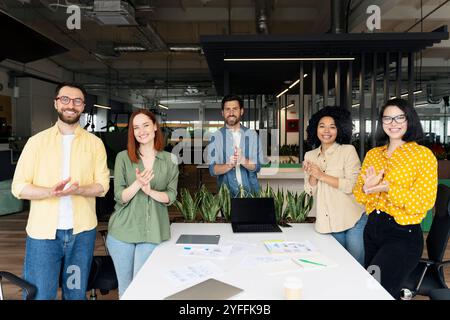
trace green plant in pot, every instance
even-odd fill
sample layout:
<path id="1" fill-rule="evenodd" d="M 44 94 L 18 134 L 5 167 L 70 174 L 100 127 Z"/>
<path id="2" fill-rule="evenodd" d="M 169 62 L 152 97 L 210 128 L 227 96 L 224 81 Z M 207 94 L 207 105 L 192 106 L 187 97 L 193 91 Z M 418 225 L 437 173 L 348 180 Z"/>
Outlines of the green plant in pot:
<path id="1" fill-rule="evenodd" d="M 226 184 L 224 183 L 220 186 L 219 193 L 218 192 L 220 204 L 219 202 L 219 204 L 223 217 L 225 221 L 230 221 L 231 217 L 231 195 L 229 190 Z"/>
<path id="2" fill-rule="evenodd" d="M 220 194 L 214 195 L 203 185 L 199 191 L 200 195 L 200 209 L 202 217 L 205 222 L 215 222 L 217 218 L 218 213 L 221 207 L 220 202 Z"/>
<path id="3" fill-rule="evenodd" d="M 262 186 L 260 186 L 259 197 L 264 198 L 272 197 L 273 193 L 273 191 L 271 187 L 270 187 L 268 183 L 267 183 L 265 188 L 262 188 Z"/>
<path id="4" fill-rule="evenodd" d="M 275 211 L 276 215 L 276 220 L 278 224 L 283 225 L 284 225 L 287 219 L 283 210 L 284 196 L 284 191 L 279 189 L 275 193 L 271 188 L 271 194 L 270 196 L 274 198 Z"/>
<path id="5" fill-rule="evenodd" d="M 200 197 L 196 194 L 193 198 L 190 193 L 186 188 L 182 188 L 180 191 L 180 199 L 181 201 L 176 200 L 174 204 L 181 213 L 183 216 L 185 221 L 187 222 L 191 222 L 195 221 L 199 207 L 200 201 Z"/>
<path id="6" fill-rule="evenodd" d="M 299 194 L 288 191 L 287 196 L 287 202 L 286 207 L 284 211 L 284 216 L 289 217 L 293 223 L 300 223 L 304 222 L 313 205 L 313 197 L 303 191 L 303 192 Z"/>
<path id="7" fill-rule="evenodd" d="M 246 191 L 242 185 L 239 185 L 239 189 L 238 198 L 242 198 L 251 197 L 251 194 L 250 194 Z"/>

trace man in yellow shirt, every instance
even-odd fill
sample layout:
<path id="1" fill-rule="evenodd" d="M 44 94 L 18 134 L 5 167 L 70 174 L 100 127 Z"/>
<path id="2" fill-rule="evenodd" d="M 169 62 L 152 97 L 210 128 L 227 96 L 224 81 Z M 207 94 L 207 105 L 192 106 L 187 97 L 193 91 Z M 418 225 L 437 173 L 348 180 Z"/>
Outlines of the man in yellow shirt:
<path id="1" fill-rule="evenodd" d="M 96 236 L 97 220 L 95 210 L 95 197 L 105 195 L 109 188 L 109 171 L 107 167 L 105 147 L 100 139 L 79 126 L 79 119 L 84 109 L 86 93 L 82 86 L 75 84 L 61 84 L 56 88 L 54 106 L 58 114 L 58 120 L 54 126 L 35 135 L 29 139 L 22 152 L 17 165 L 12 184 L 12 192 L 16 198 L 31 200 L 29 217 L 26 229 L 27 235 L 24 268 L 24 278 L 37 287 L 36 299 L 56 299 L 60 273 L 63 299 L 85 299 L 87 283 L 91 265 Z"/>

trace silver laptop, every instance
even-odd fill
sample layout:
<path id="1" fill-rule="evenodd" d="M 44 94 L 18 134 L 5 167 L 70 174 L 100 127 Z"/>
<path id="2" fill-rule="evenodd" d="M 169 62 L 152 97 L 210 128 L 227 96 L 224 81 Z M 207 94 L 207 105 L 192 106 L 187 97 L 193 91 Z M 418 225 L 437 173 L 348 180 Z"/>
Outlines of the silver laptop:
<path id="1" fill-rule="evenodd" d="M 163 300 L 224 300 L 229 298 L 243 291 L 244 290 L 212 278 L 206 280 L 167 297 Z"/>

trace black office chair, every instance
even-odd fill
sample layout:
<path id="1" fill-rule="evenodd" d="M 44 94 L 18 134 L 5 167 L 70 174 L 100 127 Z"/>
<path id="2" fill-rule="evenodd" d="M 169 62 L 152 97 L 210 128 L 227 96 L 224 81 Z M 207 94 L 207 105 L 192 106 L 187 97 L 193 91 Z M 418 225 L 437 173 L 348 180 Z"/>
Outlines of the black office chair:
<path id="1" fill-rule="evenodd" d="M 96 300 L 97 298 L 96 290 L 99 290 L 102 295 L 105 295 L 109 293 L 109 291 L 114 290 L 118 288 L 118 282 L 117 277 L 112 259 L 110 255 L 106 246 L 106 240 L 107 230 L 99 230 L 103 240 L 105 248 L 106 256 L 94 256 L 89 277 L 87 290 L 91 292 L 90 297 L 91 300 Z"/>
<path id="2" fill-rule="evenodd" d="M 92 300 L 96 300 L 97 298 L 96 290 L 100 290 L 101 295 L 106 295 L 110 291 L 118 288 L 118 283 L 116 274 L 112 259 L 106 247 L 106 238 L 107 230 L 99 230 L 102 237 L 105 248 L 106 256 L 94 256 L 92 262 L 88 282 L 87 291 L 91 291 L 90 298 Z M 9 272 L 4 271 L 0 271 L 0 300 L 4 299 L 2 288 L 2 284 L 3 278 L 14 284 L 26 292 L 26 300 L 32 300 L 36 297 L 37 288 L 33 285 L 25 280 Z M 60 285 L 62 281 L 62 276 L 60 273 Z"/>
<path id="3" fill-rule="evenodd" d="M 4 296 L 2 286 L 3 279 L 5 279 L 24 290 L 25 294 L 25 299 L 28 300 L 33 300 L 36 294 L 37 290 L 35 286 L 21 278 L 9 272 L 4 271 L 0 271 L 0 300 L 4 300 Z"/>
<path id="4" fill-rule="evenodd" d="M 450 300 L 450 289 L 436 289 L 431 291 L 429 296 L 431 300 Z"/>
<path id="5" fill-rule="evenodd" d="M 450 261 L 443 261 L 445 251 L 447 246 L 450 233 L 450 214 L 449 210 L 450 188 L 439 183 L 435 207 L 435 212 L 430 231 L 426 240 L 426 244 L 428 255 L 428 259 L 421 259 L 419 264 L 411 274 L 403 287 L 402 294 L 402 299 L 408 300 L 417 295 L 430 296 L 431 291 L 437 289 L 447 289 L 443 269 L 445 266 L 450 265 Z"/>

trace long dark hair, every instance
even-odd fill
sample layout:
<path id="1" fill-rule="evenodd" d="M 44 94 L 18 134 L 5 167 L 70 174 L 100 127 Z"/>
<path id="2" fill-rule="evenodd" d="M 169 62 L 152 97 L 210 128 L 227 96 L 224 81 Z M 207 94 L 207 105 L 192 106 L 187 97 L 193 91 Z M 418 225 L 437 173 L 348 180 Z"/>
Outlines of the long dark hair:
<path id="1" fill-rule="evenodd" d="M 309 121 L 307 129 L 307 141 L 311 147 L 316 148 L 321 144 L 320 140 L 317 135 L 317 130 L 320 120 L 324 117 L 330 117 L 334 120 L 337 130 L 336 142 L 340 144 L 349 144 L 351 141 L 353 125 L 352 123 L 351 114 L 347 109 L 336 106 L 328 106 L 321 109 L 317 112 L 313 114 Z"/>
<path id="2" fill-rule="evenodd" d="M 382 146 L 388 144 L 389 140 L 389 136 L 384 132 L 383 127 L 382 119 L 385 109 L 390 106 L 395 106 L 402 110 L 405 114 L 407 121 L 407 130 L 402 139 L 403 141 L 408 142 L 414 141 L 420 143 L 422 142 L 424 137 L 423 130 L 419 117 L 414 107 L 410 105 L 408 101 L 404 99 L 394 98 L 386 102 L 381 109 L 378 117 L 378 121 L 376 133 L 376 142 L 377 146 Z"/>

